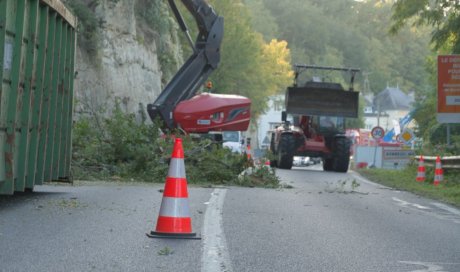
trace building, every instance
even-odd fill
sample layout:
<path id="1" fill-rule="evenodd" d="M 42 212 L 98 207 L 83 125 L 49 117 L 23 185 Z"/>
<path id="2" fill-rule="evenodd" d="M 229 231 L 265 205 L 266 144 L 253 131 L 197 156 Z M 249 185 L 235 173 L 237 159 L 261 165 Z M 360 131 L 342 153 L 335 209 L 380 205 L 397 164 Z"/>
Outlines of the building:
<path id="1" fill-rule="evenodd" d="M 413 94 L 406 94 L 398 87 L 391 87 L 387 86 L 385 89 L 376 95 L 368 95 L 364 96 L 365 104 L 364 114 L 365 122 L 365 129 L 371 129 L 376 126 L 382 127 L 385 131 L 389 131 L 399 124 L 399 121 L 407 115 L 411 111 L 414 100 Z"/>

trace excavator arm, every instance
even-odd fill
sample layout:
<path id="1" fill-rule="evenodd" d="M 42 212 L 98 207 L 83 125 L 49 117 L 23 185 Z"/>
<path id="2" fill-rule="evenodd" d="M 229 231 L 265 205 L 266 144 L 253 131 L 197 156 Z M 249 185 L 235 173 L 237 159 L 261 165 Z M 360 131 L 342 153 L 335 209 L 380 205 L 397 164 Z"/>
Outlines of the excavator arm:
<path id="1" fill-rule="evenodd" d="M 199 32 L 194 44 L 191 39 L 186 25 L 178 9 L 174 0 L 168 0 L 170 6 L 179 24 L 181 30 L 185 32 L 190 43 L 193 49 L 193 53 L 169 82 L 153 104 L 147 104 L 147 110 L 150 117 L 153 121 L 156 117 L 160 117 L 166 128 L 171 129 L 177 126 L 173 117 L 173 113 L 176 107 L 180 102 L 192 98 L 207 79 L 211 72 L 216 69 L 220 61 L 220 47 L 223 36 L 223 18 L 217 15 L 213 8 L 205 0 L 181 0 L 184 5 L 196 20 Z"/>

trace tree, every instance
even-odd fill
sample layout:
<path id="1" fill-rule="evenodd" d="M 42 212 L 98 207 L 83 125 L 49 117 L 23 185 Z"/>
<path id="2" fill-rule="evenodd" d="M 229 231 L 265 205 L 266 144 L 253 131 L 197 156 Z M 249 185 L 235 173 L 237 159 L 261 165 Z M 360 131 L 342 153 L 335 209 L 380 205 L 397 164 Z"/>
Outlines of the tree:
<path id="1" fill-rule="evenodd" d="M 285 41 L 281 41 L 273 40 L 268 43 L 265 42 L 261 34 L 253 30 L 248 10 L 246 6 L 241 3 L 241 1 L 222 0 L 211 2 L 224 18 L 224 37 L 221 50 L 221 63 L 218 69 L 212 74 L 210 78 L 213 82 L 217 92 L 229 94 L 239 94 L 250 98 L 252 102 L 251 111 L 253 118 L 256 118 L 267 109 L 268 97 L 276 93 L 282 88 L 286 87 L 292 76 L 290 65 L 290 52 Z"/>
<path id="2" fill-rule="evenodd" d="M 390 29 L 392 33 L 396 33 L 404 26 L 409 23 L 413 26 L 429 25 L 433 27 L 432 37 L 432 41 L 435 45 L 435 49 L 440 49 L 448 45 L 451 49 L 451 53 L 460 53 L 460 4 L 458 1 L 440 0 L 431 1 L 427 0 L 401 0 L 394 3 L 392 19 L 393 23 Z"/>
<path id="3" fill-rule="evenodd" d="M 224 17 L 224 35 L 221 47 L 221 60 L 219 66 L 211 75 L 209 79 L 213 84 L 213 92 L 225 94 L 234 94 L 246 96 L 252 100 L 251 111 L 252 118 L 255 119 L 267 109 L 268 97 L 285 88 L 292 77 L 290 52 L 286 41 L 271 40 L 267 43 L 261 34 L 253 29 L 253 23 L 247 6 L 240 0 L 208 1 L 220 16 Z M 197 27 L 194 19 L 183 5 L 178 5 L 193 38 L 197 35 Z M 187 41 L 181 36 L 184 55 L 188 57 L 192 52 Z M 267 33 L 276 33 L 276 25 L 272 25 L 266 29 Z M 261 10 L 262 14 L 267 11 Z"/>
<path id="4" fill-rule="evenodd" d="M 424 0 L 420 1 L 410 0 L 399 0 L 393 6 L 392 25 L 390 30 L 392 34 L 400 32 L 402 27 L 410 23 L 413 27 L 426 25 L 434 28 L 431 34 L 431 41 L 434 45 L 434 51 L 439 52 L 456 54 L 460 53 L 460 4 L 456 1 L 440 0 L 432 1 Z M 419 125 L 419 134 L 424 137 L 427 141 L 433 144 L 444 142 L 446 138 L 445 126 L 438 123 L 435 117 L 432 113 L 436 111 L 437 100 L 436 95 L 436 64 L 433 57 L 428 60 L 429 65 L 427 65 L 431 75 L 430 79 L 433 87 L 429 91 L 425 92 L 421 100 L 417 103 L 414 117 Z M 460 126 L 456 124 L 451 128 L 454 135 L 460 133 Z M 459 136 L 452 137 L 453 143 L 460 142 Z"/>

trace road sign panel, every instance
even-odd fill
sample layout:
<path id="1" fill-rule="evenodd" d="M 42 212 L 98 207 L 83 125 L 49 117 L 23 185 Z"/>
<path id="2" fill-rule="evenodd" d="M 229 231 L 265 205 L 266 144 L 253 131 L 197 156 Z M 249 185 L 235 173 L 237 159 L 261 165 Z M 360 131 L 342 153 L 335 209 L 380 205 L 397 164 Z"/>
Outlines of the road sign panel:
<path id="1" fill-rule="evenodd" d="M 414 134 L 412 130 L 408 129 L 406 129 L 400 134 L 400 138 L 403 143 L 408 144 L 414 139 Z"/>
<path id="2" fill-rule="evenodd" d="M 378 126 L 374 127 L 371 131 L 371 134 L 374 139 L 379 139 L 383 138 L 385 133 L 383 128 Z"/>
<path id="3" fill-rule="evenodd" d="M 440 55 L 438 58 L 438 95 L 437 118 L 438 122 L 443 123 L 460 123 L 460 55 Z"/>

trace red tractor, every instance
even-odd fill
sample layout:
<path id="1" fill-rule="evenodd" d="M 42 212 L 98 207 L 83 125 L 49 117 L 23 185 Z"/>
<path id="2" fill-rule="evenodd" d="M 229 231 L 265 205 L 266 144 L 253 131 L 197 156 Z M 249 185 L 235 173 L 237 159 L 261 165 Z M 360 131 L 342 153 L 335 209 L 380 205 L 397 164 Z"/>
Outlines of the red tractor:
<path id="1" fill-rule="evenodd" d="M 277 127 L 271 136 L 270 149 L 275 158 L 270 161 L 271 166 L 283 169 L 292 169 L 294 156 L 322 157 L 324 171 L 348 172 L 351 142 L 345 135 L 345 117 L 357 118 L 358 114 L 359 93 L 352 90 L 354 78 L 359 69 L 316 66 L 308 65 L 295 65 L 295 78 L 293 87 L 288 87 L 285 98 L 286 109 L 282 114 L 283 125 Z M 314 70 L 345 71 L 351 73 L 351 81 L 349 90 L 345 90 L 340 83 L 324 82 L 316 78 L 303 84 L 298 83 L 300 74 L 309 69 Z"/>

